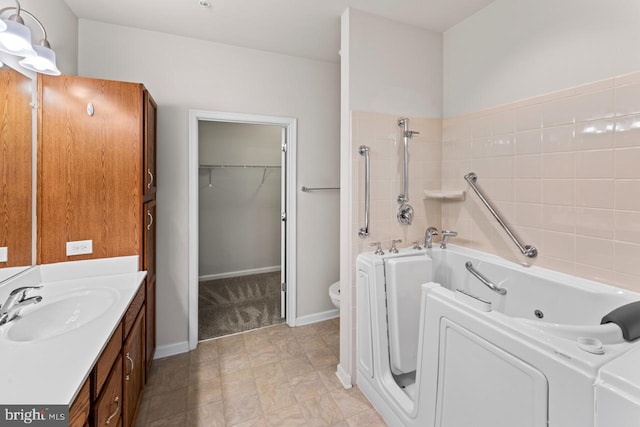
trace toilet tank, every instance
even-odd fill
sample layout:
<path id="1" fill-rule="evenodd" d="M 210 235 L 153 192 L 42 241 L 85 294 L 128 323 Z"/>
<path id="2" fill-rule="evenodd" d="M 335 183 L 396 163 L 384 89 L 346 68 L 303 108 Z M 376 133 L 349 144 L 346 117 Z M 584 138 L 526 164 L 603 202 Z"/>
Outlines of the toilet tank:
<path id="1" fill-rule="evenodd" d="M 421 255 L 384 259 L 385 269 L 387 304 L 389 345 L 391 370 L 396 375 L 408 373 L 416 370 L 418 349 L 421 293 L 421 285 L 433 280 L 433 266 L 431 258 Z"/>

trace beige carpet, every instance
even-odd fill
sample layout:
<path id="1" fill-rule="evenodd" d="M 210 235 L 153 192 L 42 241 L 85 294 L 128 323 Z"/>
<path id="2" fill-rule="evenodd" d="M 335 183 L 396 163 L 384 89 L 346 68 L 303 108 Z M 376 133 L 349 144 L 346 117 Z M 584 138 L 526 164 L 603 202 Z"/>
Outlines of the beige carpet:
<path id="1" fill-rule="evenodd" d="M 199 283 L 199 341 L 281 323 L 285 320 L 280 318 L 280 271 L 276 272 L 208 281 Z"/>

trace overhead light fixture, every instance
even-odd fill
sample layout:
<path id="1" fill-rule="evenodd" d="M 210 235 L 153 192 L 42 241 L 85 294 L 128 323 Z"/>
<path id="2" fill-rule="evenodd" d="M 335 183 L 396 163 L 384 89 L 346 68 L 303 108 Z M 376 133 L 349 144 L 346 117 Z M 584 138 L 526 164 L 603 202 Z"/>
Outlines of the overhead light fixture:
<path id="1" fill-rule="evenodd" d="M 22 9 L 18 0 L 14 0 L 17 6 L 6 7 L 0 10 L 0 17 L 5 16 L 11 12 L 10 16 L 1 20 L 6 28 L 3 31 L 0 24 L 0 50 L 7 53 L 24 58 L 17 62 L 24 68 L 39 73 L 51 75 L 60 75 L 61 73 L 56 64 L 56 56 L 47 39 L 46 31 L 42 23 L 31 13 L 24 9 Z M 43 34 L 43 38 L 37 43 L 32 46 L 31 39 L 31 30 L 25 25 L 21 14 L 30 17 L 39 27 Z"/>

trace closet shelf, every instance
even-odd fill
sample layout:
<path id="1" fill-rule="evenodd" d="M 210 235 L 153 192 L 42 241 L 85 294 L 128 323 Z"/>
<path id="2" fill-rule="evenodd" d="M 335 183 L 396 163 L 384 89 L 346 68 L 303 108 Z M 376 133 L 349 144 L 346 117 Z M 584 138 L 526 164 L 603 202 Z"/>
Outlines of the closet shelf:
<path id="1" fill-rule="evenodd" d="M 466 192 L 463 190 L 424 190 L 425 198 L 428 199 L 434 199 L 444 201 L 461 201 L 465 200 Z"/>

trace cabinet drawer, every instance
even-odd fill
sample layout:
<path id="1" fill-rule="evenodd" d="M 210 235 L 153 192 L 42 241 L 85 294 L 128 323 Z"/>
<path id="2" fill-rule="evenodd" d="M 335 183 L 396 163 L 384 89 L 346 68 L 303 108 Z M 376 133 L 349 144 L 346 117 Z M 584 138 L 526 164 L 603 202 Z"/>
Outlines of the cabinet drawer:
<path id="1" fill-rule="evenodd" d="M 143 283 L 140 287 L 134 298 L 131 303 L 124 316 L 123 322 L 124 328 L 124 337 L 127 337 L 136 319 L 137 315 L 141 308 L 144 303 L 145 297 L 145 284 Z"/>
<path id="2" fill-rule="evenodd" d="M 69 427 L 84 427 L 88 422 L 90 410 L 90 394 L 89 379 L 87 379 L 69 409 Z"/>
<path id="3" fill-rule="evenodd" d="M 122 357 L 119 355 L 116 361 L 100 396 L 96 402 L 94 408 L 93 423 L 94 427 L 111 426 L 115 427 L 119 425 L 121 419 L 123 402 L 122 393 Z"/>
<path id="4" fill-rule="evenodd" d="M 114 362 L 120 353 L 123 341 L 122 328 L 121 322 L 116 329 L 109 342 L 103 351 L 94 369 L 91 397 L 93 401 L 97 398 L 110 372 Z"/>

